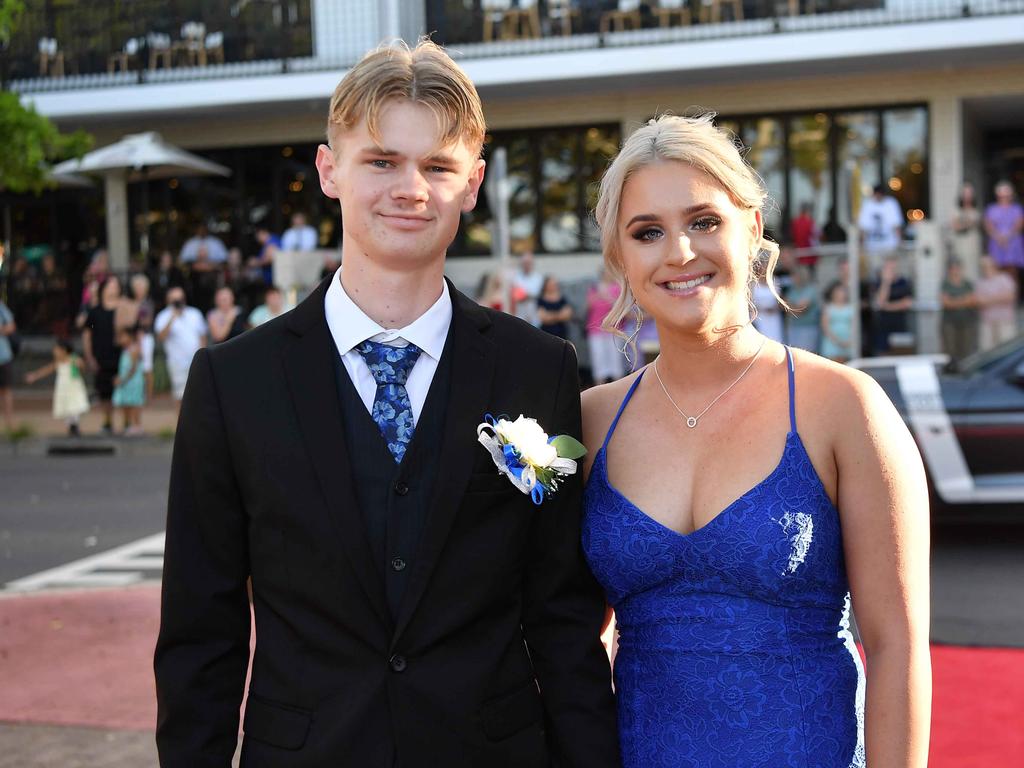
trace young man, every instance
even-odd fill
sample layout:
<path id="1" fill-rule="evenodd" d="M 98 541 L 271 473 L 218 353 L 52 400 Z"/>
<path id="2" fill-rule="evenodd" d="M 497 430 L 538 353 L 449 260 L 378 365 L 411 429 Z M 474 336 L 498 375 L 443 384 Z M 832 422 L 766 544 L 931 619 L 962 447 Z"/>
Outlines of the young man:
<path id="1" fill-rule="evenodd" d="M 167 526 L 162 623 L 155 661 L 159 707 L 157 737 L 162 766 L 230 766 L 249 653 L 249 577 L 258 636 L 245 712 L 241 766 L 428 767 L 619 766 L 616 728 L 608 665 L 598 638 L 604 598 L 584 565 L 579 538 L 581 479 L 575 474 L 538 507 L 499 473 L 476 433 L 486 414 L 535 417 L 550 434 L 581 435 L 576 361 L 571 346 L 516 319 L 479 307 L 444 279 L 444 257 L 463 213 L 473 208 L 483 176 L 484 116 L 474 86 L 439 47 L 427 42 L 373 51 L 347 74 L 332 97 L 327 145 L 319 148 L 317 163 L 323 192 L 341 203 L 344 265 L 296 309 L 224 345 L 199 352 L 192 366 L 175 445 Z"/>

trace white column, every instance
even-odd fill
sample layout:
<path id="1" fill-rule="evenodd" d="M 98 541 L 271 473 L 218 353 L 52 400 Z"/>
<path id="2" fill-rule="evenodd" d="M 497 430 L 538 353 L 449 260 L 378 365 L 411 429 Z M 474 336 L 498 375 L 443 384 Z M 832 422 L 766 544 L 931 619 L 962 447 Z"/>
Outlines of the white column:
<path id="1" fill-rule="evenodd" d="M 313 32 L 314 58 L 344 67 L 353 64 L 365 53 L 380 43 L 386 34 L 383 24 L 384 15 L 380 4 L 371 0 L 313 0 L 311 9 Z M 387 0 L 386 6 L 392 4 Z"/>
<path id="2" fill-rule="evenodd" d="M 929 188 L 930 207 L 928 218 L 943 226 L 949 222 L 955 210 L 957 191 L 964 178 L 962 99 L 954 95 L 942 95 L 933 99 L 929 106 L 930 121 Z"/>
<path id="3" fill-rule="evenodd" d="M 129 265 L 129 227 L 125 171 L 107 173 L 104 178 L 107 242 L 110 265 L 113 270 L 127 270 Z"/>

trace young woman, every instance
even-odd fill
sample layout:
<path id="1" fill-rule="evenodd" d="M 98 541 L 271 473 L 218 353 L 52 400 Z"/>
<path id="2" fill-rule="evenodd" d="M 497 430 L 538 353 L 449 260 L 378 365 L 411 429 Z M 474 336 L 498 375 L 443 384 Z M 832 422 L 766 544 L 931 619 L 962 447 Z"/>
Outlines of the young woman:
<path id="1" fill-rule="evenodd" d="M 924 766 L 927 758 L 930 687 L 928 644 L 928 514 L 925 475 L 912 438 L 880 388 L 864 374 L 767 339 L 751 325 L 749 305 L 755 265 L 765 262 L 769 285 L 779 250 L 762 236 L 765 191 L 728 136 L 705 118 L 663 117 L 634 132 L 605 174 L 597 211 L 606 263 L 624 289 L 605 324 L 614 329 L 635 302 L 656 322 L 662 350 L 657 361 L 624 380 L 584 392 L 584 437 L 594 449 L 585 494 L 583 549 L 617 616 L 619 639 L 615 671 L 624 766 L 781 767 Z M 850 594 L 867 660 L 866 680 L 849 629 Z"/>

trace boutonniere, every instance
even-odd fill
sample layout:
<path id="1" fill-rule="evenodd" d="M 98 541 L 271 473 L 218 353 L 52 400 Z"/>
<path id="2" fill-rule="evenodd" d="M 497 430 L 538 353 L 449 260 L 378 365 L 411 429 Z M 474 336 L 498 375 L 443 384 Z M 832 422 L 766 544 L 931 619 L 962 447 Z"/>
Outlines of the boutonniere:
<path id="1" fill-rule="evenodd" d="M 505 474 L 516 488 L 529 495 L 535 504 L 540 505 L 546 496 L 556 492 L 563 478 L 576 474 L 577 460 L 586 454 L 586 449 L 580 442 L 568 435 L 548 436 L 535 419 L 520 415 L 514 422 L 504 417 L 495 418 L 488 413 L 477 429 L 479 442 L 487 449 L 500 473 Z"/>

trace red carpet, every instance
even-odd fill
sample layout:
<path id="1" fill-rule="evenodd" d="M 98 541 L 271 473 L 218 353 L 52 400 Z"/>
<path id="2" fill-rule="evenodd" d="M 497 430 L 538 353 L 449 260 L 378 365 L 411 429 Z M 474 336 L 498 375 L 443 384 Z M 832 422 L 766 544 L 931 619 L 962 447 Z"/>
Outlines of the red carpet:
<path id="1" fill-rule="evenodd" d="M 152 651 L 158 625 L 159 589 L 153 585 L 119 590 L 98 590 L 0 597 L 0 721 L 75 725 L 150 730 L 155 721 Z M 930 768 L 1019 768 L 1024 765 L 1024 650 L 932 646 L 934 692 Z"/>
<path id="2" fill-rule="evenodd" d="M 933 683 L 933 712 L 929 768 L 1018 768 L 1024 765 L 1024 649 L 969 648 L 937 645 L 932 647 Z"/>

